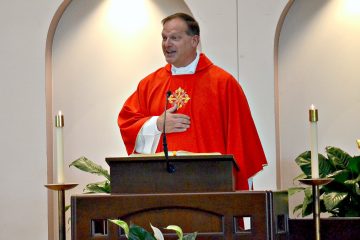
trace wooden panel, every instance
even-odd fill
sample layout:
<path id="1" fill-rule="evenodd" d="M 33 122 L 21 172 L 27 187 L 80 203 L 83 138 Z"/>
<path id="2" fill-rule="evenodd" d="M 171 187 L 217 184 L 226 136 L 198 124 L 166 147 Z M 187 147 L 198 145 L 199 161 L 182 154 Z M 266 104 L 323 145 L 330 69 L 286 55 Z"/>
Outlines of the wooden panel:
<path id="1" fill-rule="evenodd" d="M 217 192 L 234 191 L 234 186 L 233 165 L 237 169 L 232 155 L 205 155 L 201 156 L 198 155 L 194 156 L 182 156 L 170 157 L 171 163 L 177 168 L 173 174 L 166 171 L 166 162 L 164 157 L 138 157 L 116 158 L 107 158 L 106 160 L 110 166 L 111 184 L 112 193 L 135 193 L 139 194 L 146 193 L 175 193 L 204 192 Z"/>
<path id="2" fill-rule="evenodd" d="M 271 239 L 268 209 L 269 204 L 268 193 L 264 192 L 245 192 L 181 194 L 139 194 L 117 195 L 82 195 L 72 196 L 71 200 L 72 208 L 72 240 L 95 239 L 122 239 L 119 235 L 119 229 L 113 224 L 109 224 L 108 232 L 108 236 L 91 236 L 91 220 L 98 219 L 120 218 L 128 221 L 132 221 L 136 224 L 146 227 L 150 222 L 157 226 L 162 227 L 171 224 L 178 224 L 186 232 L 199 231 L 199 239 Z M 244 217 L 251 217 L 251 231 L 236 232 L 235 229 L 238 223 L 233 219 Z M 166 239 L 177 239 L 170 236 Z"/>
<path id="3" fill-rule="evenodd" d="M 269 204 L 268 211 L 271 216 L 269 222 L 269 227 L 271 234 L 272 239 L 281 240 L 288 239 L 289 235 L 289 230 L 288 221 L 289 217 L 288 212 L 288 191 L 278 191 L 276 192 L 268 191 L 268 200 Z"/>

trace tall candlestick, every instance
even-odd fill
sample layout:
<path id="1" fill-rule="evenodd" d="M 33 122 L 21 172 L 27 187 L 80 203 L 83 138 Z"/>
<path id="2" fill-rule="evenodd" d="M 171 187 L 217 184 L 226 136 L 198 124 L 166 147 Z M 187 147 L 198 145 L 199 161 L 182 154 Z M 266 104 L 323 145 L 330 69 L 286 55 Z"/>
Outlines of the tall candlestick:
<path id="1" fill-rule="evenodd" d="M 56 145 L 56 157 L 57 175 L 57 179 L 58 183 L 64 183 L 64 157 L 63 138 L 63 137 L 64 117 L 61 111 L 59 111 L 57 115 L 55 117 L 55 125 Z"/>
<path id="2" fill-rule="evenodd" d="M 311 175 L 313 179 L 318 178 L 319 178 L 319 169 L 318 150 L 318 134 L 317 127 L 318 115 L 318 111 L 315 107 L 314 105 L 311 105 L 309 112 L 310 129 L 311 149 Z"/>

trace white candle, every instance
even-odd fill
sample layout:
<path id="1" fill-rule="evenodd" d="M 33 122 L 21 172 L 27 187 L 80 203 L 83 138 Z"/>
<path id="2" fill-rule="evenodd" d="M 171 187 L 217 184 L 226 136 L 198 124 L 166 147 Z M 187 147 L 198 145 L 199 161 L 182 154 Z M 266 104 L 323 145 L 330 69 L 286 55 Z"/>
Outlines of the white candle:
<path id="1" fill-rule="evenodd" d="M 56 146 L 56 162 L 57 182 L 60 184 L 64 183 L 64 157 L 63 138 L 63 137 L 64 117 L 61 111 L 59 111 L 57 115 L 55 117 L 55 126 Z"/>
<path id="2" fill-rule="evenodd" d="M 311 175 L 313 179 L 318 178 L 319 178 L 319 169 L 318 150 L 318 132 L 317 127 L 318 115 L 318 111 L 315 107 L 314 105 L 311 105 L 309 112 L 310 129 L 311 157 Z"/>

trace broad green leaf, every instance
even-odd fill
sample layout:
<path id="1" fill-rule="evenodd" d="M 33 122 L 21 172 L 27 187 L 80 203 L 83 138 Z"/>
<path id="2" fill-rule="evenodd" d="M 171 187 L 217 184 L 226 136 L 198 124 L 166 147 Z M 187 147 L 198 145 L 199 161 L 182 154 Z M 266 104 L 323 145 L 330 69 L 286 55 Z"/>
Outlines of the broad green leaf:
<path id="1" fill-rule="evenodd" d="M 342 192 L 331 192 L 329 193 L 325 193 L 323 197 L 324 202 L 326 209 L 326 210 L 330 211 L 337 207 L 348 195 L 348 193 Z"/>
<path id="2" fill-rule="evenodd" d="M 360 188 L 359 183 L 356 183 L 355 186 L 355 192 L 359 197 L 360 195 Z"/>
<path id="3" fill-rule="evenodd" d="M 293 180 L 293 184 L 295 184 L 295 181 L 299 181 L 298 180 L 307 178 L 307 175 L 303 173 L 301 173 L 301 174 L 294 178 Z"/>
<path id="4" fill-rule="evenodd" d="M 354 174 L 356 174 L 354 175 L 360 174 L 360 156 L 356 156 L 352 158 L 349 161 L 347 168 L 349 170 Z"/>
<path id="5" fill-rule="evenodd" d="M 110 193 L 111 191 L 110 182 L 107 180 L 106 180 L 102 182 L 92 183 L 87 184 L 83 191 L 87 193 Z"/>
<path id="6" fill-rule="evenodd" d="M 66 207 L 65 205 L 65 212 L 68 211 L 71 207 L 71 205 L 67 205 Z"/>
<path id="7" fill-rule="evenodd" d="M 300 205 L 295 206 L 293 210 L 293 214 L 294 214 L 299 211 L 300 211 L 301 214 L 301 211 L 299 210 L 302 210 L 303 204 L 298 204 Z"/>
<path id="8" fill-rule="evenodd" d="M 174 230 L 176 233 L 179 239 L 182 240 L 183 238 L 183 234 L 182 229 L 178 226 L 174 225 L 170 225 L 168 226 L 164 229 L 170 230 Z"/>
<path id="9" fill-rule="evenodd" d="M 156 240 L 156 238 L 150 233 L 143 228 L 139 226 L 132 224 L 134 225 L 130 225 L 129 231 L 129 235 L 128 239 L 131 240 Z"/>
<path id="10" fill-rule="evenodd" d="M 345 169 L 347 166 L 349 161 L 352 157 L 347 153 L 339 148 L 328 146 L 326 149 L 327 155 L 329 159 L 333 165 L 336 169 Z"/>
<path id="11" fill-rule="evenodd" d="M 304 193 L 306 198 L 311 199 L 312 199 L 312 187 L 308 187 L 304 189 Z"/>
<path id="12" fill-rule="evenodd" d="M 312 189 L 311 187 L 307 187 L 306 189 L 305 187 L 304 194 L 305 194 L 304 197 L 302 209 L 302 215 L 303 217 L 308 215 L 312 213 L 313 212 L 312 205 L 313 201 L 312 196 Z"/>
<path id="13" fill-rule="evenodd" d="M 350 172 L 347 170 L 338 170 L 332 173 L 327 175 L 326 177 L 329 178 L 333 178 L 334 180 L 335 181 L 340 183 L 344 183 L 346 180 L 350 178 Z"/>
<path id="14" fill-rule="evenodd" d="M 343 183 L 350 185 L 354 185 L 359 182 L 360 182 L 360 173 L 357 177 L 357 178 L 349 180 L 347 180 Z"/>
<path id="15" fill-rule="evenodd" d="M 310 151 L 306 151 L 299 155 L 295 160 L 295 161 L 297 164 L 301 169 L 306 176 L 310 177 L 311 175 L 311 153 Z"/>
<path id="16" fill-rule="evenodd" d="M 306 177 L 307 178 L 311 178 L 311 153 L 310 151 L 306 151 L 298 156 L 295 160 L 295 161 L 297 164 L 301 169 Z M 332 171 L 332 166 L 330 162 L 321 154 L 318 154 L 319 164 L 319 172 L 321 176 L 325 176 L 326 175 Z"/>
<path id="17" fill-rule="evenodd" d="M 183 240 L 195 240 L 197 236 L 197 232 L 193 232 L 195 233 L 188 234 L 183 237 Z"/>
<path id="18" fill-rule="evenodd" d="M 128 224 L 124 221 L 117 219 L 109 219 L 109 221 L 117 225 L 123 229 L 125 234 L 128 239 L 129 237 L 129 229 Z"/>
<path id="19" fill-rule="evenodd" d="M 319 163 L 319 173 L 320 177 L 324 177 L 326 176 L 335 170 L 331 163 L 326 157 L 321 154 L 318 155 Z"/>
<path id="20" fill-rule="evenodd" d="M 68 167 L 73 166 L 83 171 L 95 174 L 104 177 L 110 181 L 110 176 L 107 170 L 103 168 L 99 165 L 90 160 L 83 156 L 72 162 Z"/>
<path id="21" fill-rule="evenodd" d="M 288 191 L 288 196 L 291 196 L 298 192 L 304 191 L 305 188 L 303 187 L 291 187 L 293 188 L 289 188 Z"/>
<path id="22" fill-rule="evenodd" d="M 164 237 L 161 231 L 156 227 L 154 227 L 151 223 L 150 225 L 154 233 L 154 237 L 158 240 L 164 240 Z"/>

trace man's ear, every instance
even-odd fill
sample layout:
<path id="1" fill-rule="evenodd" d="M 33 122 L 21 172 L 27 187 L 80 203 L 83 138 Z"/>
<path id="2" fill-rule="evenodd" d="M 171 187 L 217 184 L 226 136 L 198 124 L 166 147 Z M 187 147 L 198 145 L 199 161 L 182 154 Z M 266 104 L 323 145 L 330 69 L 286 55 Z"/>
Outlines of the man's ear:
<path id="1" fill-rule="evenodd" d="M 192 43 L 194 47 L 197 47 L 199 43 L 200 39 L 200 36 L 196 35 L 195 35 L 193 36 L 192 37 Z"/>

